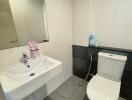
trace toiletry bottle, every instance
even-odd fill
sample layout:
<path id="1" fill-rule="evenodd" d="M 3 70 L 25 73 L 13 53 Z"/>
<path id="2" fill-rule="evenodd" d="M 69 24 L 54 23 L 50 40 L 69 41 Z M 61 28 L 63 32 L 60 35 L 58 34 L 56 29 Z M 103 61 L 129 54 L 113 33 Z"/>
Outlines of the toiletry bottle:
<path id="1" fill-rule="evenodd" d="M 89 46 L 91 47 L 95 47 L 96 46 L 96 42 L 95 35 L 91 34 L 89 37 Z"/>
<path id="2" fill-rule="evenodd" d="M 35 58 L 39 57 L 39 47 L 37 42 L 35 41 L 31 41 L 30 43 L 29 41 L 29 46 L 31 57 L 31 58 Z"/>

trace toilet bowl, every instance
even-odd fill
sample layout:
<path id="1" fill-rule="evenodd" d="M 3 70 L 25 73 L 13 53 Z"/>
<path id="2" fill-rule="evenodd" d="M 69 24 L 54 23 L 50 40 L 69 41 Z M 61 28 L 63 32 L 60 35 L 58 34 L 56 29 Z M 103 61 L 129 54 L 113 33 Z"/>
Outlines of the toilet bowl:
<path id="1" fill-rule="evenodd" d="M 90 81 L 87 86 L 87 96 L 89 100 L 118 100 L 120 91 L 121 82 L 121 78 L 127 58 L 126 56 L 115 55 L 107 53 L 103 53 L 101 51 L 98 55 L 98 64 L 97 73 Z"/>
<path id="2" fill-rule="evenodd" d="M 116 82 L 102 77 L 98 75 L 95 75 L 92 79 L 87 86 L 87 95 L 90 100 L 118 100 L 119 97 L 120 87 L 121 82 Z"/>

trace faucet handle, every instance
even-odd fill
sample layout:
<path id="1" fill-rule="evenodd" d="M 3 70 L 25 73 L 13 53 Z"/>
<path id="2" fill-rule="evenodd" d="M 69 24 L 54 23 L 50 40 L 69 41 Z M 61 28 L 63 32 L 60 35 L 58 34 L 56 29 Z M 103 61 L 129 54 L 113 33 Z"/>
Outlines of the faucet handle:
<path id="1" fill-rule="evenodd" d="M 22 57 L 20 58 L 20 62 L 23 63 L 27 63 L 29 58 L 28 57 L 26 53 L 22 53 Z"/>
<path id="2" fill-rule="evenodd" d="M 22 53 L 22 57 L 20 58 L 20 62 L 24 64 L 25 66 L 29 68 L 31 66 L 28 64 L 28 60 L 29 58 L 26 53 Z"/>
<path id="3" fill-rule="evenodd" d="M 22 53 L 23 58 L 27 58 L 27 54 L 26 53 Z"/>
<path id="4" fill-rule="evenodd" d="M 22 57 L 27 59 L 31 58 L 27 55 L 28 54 L 24 52 L 23 54 L 22 52 Z"/>

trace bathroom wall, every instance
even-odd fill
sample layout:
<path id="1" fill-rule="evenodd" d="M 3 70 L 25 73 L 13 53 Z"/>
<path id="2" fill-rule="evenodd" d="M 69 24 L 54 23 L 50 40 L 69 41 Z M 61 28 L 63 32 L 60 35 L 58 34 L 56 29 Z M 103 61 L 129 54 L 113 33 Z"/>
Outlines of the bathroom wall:
<path id="1" fill-rule="evenodd" d="M 63 66 L 62 73 L 56 77 L 52 80 L 48 82 L 46 86 L 47 92 L 46 94 L 49 94 L 54 90 L 62 83 L 69 78 L 72 74 L 72 1 L 70 0 L 46 0 L 46 5 L 48 21 L 49 35 L 49 42 L 45 43 L 43 43 L 39 46 L 41 46 L 41 53 L 48 56 L 59 60 L 63 62 Z M 11 68 L 6 66 L 8 65 L 19 62 L 20 57 L 22 52 L 28 52 L 29 54 L 28 47 L 24 46 L 25 47 L 20 47 L 9 49 L 4 50 L 0 50 L 0 71 L 2 71 Z M 36 100 L 38 100 L 37 98 Z"/>
<path id="2" fill-rule="evenodd" d="M 95 32 L 97 36 L 97 40 L 99 45 L 101 45 L 115 47 L 128 49 L 132 49 L 132 45 L 130 44 L 132 41 L 131 36 L 132 38 L 132 15 L 131 11 L 132 7 L 132 0 L 99 0 L 94 0 L 97 1 L 92 4 L 95 5 L 95 23 L 96 21 L 95 28 Z"/>
<path id="3" fill-rule="evenodd" d="M 90 15 L 90 10 L 89 8 L 90 4 L 89 0 L 73 0 L 73 8 L 72 6 L 73 10 L 73 44 L 77 45 L 81 45 L 86 46 L 88 45 L 88 35 L 90 30 L 89 26 L 90 28 L 89 22 L 90 18 L 89 13 Z"/>
<path id="4" fill-rule="evenodd" d="M 73 0 L 73 44 L 78 45 L 87 46 L 88 42 L 88 36 L 90 33 L 94 33 L 96 36 L 98 45 L 113 47 L 115 47 L 127 49 L 132 49 L 132 45 L 130 44 L 132 41 L 131 36 L 132 38 L 132 27 L 131 29 L 132 23 L 132 18 L 131 20 L 132 15 L 131 10 L 132 8 L 131 3 L 132 5 L 132 0 Z"/>

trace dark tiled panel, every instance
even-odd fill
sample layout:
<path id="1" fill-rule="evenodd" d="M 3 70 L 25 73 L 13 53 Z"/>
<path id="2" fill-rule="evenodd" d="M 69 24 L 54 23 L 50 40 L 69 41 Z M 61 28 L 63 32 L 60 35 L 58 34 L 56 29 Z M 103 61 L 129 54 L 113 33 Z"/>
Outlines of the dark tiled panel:
<path id="1" fill-rule="evenodd" d="M 87 56 L 88 52 L 88 48 L 87 47 L 79 46 L 75 46 L 74 44 L 73 49 L 73 57 L 82 58 L 83 59 L 87 59 L 88 57 Z"/>
<path id="2" fill-rule="evenodd" d="M 92 53 L 92 54 L 94 57 L 93 56 L 94 60 L 97 60 L 97 56 L 96 56 L 98 53 L 99 50 L 101 50 L 95 47 L 94 48 L 90 47 L 86 47 L 73 45 L 72 47 L 73 49 L 73 57 L 84 59 L 89 59 L 89 57 L 90 55 L 88 54 Z"/>
<path id="3" fill-rule="evenodd" d="M 131 71 L 132 71 L 132 53 L 128 53 L 127 56 L 128 57 L 126 65 L 126 70 Z"/>
<path id="4" fill-rule="evenodd" d="M 132 89 L 132 71 L 125 70 L 123 74 L 122 80 L 122 84 L 127 87 L 127 88 Z"/>
<path id="5" fill-rule="evenodd" d="M 86 76 L 89 68 L 90 62 L 90 60 L 78 58 L 74 57 L 73 60 L 73 74 L 78 76 L 84 79 Z M 90 74 L 94 74 L 94 76 L 97 72 L 97 62 L 95 61 L 94 60 L 91 68 Z M 89 78 L 90 78 L 90 77 L 89 76 Z M 89 79 L 88 78 L 88 80 L 89 80 Z"/>
<path id="6" fill-rule="evenodd" d="M 86 76 L 86 72 L 88 69 L 89 61 L 87 59 L 83 59 L 75 57 L 73 59 L 73 70 L 74 68 L 73 72 L 74 74 L 81 77 L 82 78 L 84 78 Z"/>
<path id="7" fill-rule="evenodd" d="M 123 86 L 122 84 L 121 89 L 120 95 L 126 99 L 127 100 L 132 100 L 132 90 L 128 88 L 125 87 L 127 86 Z"/>

